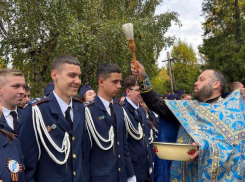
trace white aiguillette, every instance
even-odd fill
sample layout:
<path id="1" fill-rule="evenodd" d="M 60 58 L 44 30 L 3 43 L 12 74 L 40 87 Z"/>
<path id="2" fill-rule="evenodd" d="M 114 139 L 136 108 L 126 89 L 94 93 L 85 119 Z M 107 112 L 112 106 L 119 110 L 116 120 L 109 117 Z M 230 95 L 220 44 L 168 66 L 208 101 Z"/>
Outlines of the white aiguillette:
<path id="1" fill-rule="evenodd" d="M 199 147 L 189 144 L 170 143 L 160 142 L 153 142 L 154 150 L 157 156 L 161 159 L 167 160 L 184 161 L 190 161 L 192 155 L 197 151 Z"/>

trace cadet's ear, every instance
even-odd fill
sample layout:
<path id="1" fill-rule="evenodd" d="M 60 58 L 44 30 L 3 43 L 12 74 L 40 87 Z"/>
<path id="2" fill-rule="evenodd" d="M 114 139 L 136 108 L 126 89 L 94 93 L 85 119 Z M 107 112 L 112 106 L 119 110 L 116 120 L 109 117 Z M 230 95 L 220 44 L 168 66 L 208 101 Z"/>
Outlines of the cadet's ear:
<path id="1" fill-rule="evenodd" d="M 127 95 L 130 95 L 130 91 L 128 87 L 125 91 Z"/>
<path id="2" fill-rule="evenodd" d="M 103 78 L 99 78 L 98 81 L 99 86 L 103 87 L 104 85 L 104 79 Z"/>
<path id="3" fill-rule="evenodd" d="M 54 81 L 58 80 L 57 79 L 57 71 L 56 70 L 52 70 L 51 72 L 51 76 Z"/>

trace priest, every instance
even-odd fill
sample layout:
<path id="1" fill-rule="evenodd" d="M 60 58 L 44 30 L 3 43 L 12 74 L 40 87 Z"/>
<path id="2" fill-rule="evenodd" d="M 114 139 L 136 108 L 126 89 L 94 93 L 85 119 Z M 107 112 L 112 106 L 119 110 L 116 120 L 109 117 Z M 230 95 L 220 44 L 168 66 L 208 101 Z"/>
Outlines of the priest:
<path id="1" fill-rule="evenodd" d="M 180 123 L 180 127 L 177 138 L 177 143 L 198 145 L 200 149 L 192 155 L 190 162 L 181 162 L 175 161 L 172 163 L 170 181 L 189 181 L 193 182 L 204 181 L 245 181 L 245 121 L 245 102 L 243 96 L 245 91 L 236 90 L 226 98 L 222 100 L 221 96 L 224 92 L 226 88 L 226 80 L 223 74 L 218 71 L 209 69 L 202 72 L 194 86 L 194 98 L 197 100 L 189 101 L 176 101 L 164 100 L 157 97 L 151 86 L 150 80 L 145 71 L 144 67 L 137 61 L 137 70 L 132 62 L 131 67 L 131 71 L 138 79 L 138 84 L 140 87 L 141 94 L 145 102 L 149 108 L 161 116 L 167 118 L 171 118 L 175 123 L 176 119 Z"/>

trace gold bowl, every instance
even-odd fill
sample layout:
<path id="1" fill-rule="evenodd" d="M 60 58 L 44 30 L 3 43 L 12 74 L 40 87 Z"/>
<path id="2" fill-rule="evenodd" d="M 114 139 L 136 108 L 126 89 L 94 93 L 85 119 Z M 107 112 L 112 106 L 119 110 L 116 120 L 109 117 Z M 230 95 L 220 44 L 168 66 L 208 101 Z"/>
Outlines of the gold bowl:
<path id="1" fill-rule="evenodd" d="M 197 149 L 198 151 L 198 146 L 196 146 L 189 144 L 170 143 L 160 142 L 153 142 L 154 150 L 157 156 L 161 159 L 169 160 L 182 161 L 188 161 L 190 160 L 192 155 L 194 154 Z"/>

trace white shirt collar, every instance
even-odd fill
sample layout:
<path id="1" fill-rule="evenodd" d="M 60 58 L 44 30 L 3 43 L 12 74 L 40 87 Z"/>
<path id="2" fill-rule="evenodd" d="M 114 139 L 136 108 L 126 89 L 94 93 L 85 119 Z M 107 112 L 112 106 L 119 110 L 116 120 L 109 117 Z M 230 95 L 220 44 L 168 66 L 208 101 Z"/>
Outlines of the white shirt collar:
<path id="1" fill-rule="evenodd" d="M 135 108 L 133 109 L 137 109 L 135 110 L 139 109 L 139 103 L 137 107 L 128 97 L 126 97 L 127 101 Z"/>
<path id="2" fill-rule="evenodd" d="M 65 103 L 53 90 L 54 95 L 56 98 L 59 105 L 64 116 L 65 116 L 65 113 L 68 107 L 71 107 L 71 110 L 73 110 L 72 105 L 72 98 L 71 96 L 71 100 L 69 104 Z"/>
<path id="3" fill-rule="evenodd" d="M 18 117 L 17 106 L 15 110 L 10 110 L 2 106 L 2 112 L 5 117 L 9 116 L 9 115 L 11 111 L 15 111 L 17 114 Z"/>
<path id="4" fill-rule="evenodd" d="M 106 100 L 99 96 L 98 96 L 101 100 L 106 109 L 109 114 L 110 115 L 111 115 L 109 105 L 111 103 L 113 104 L 113 98 L 112 101 L 110 102 Z"/>

